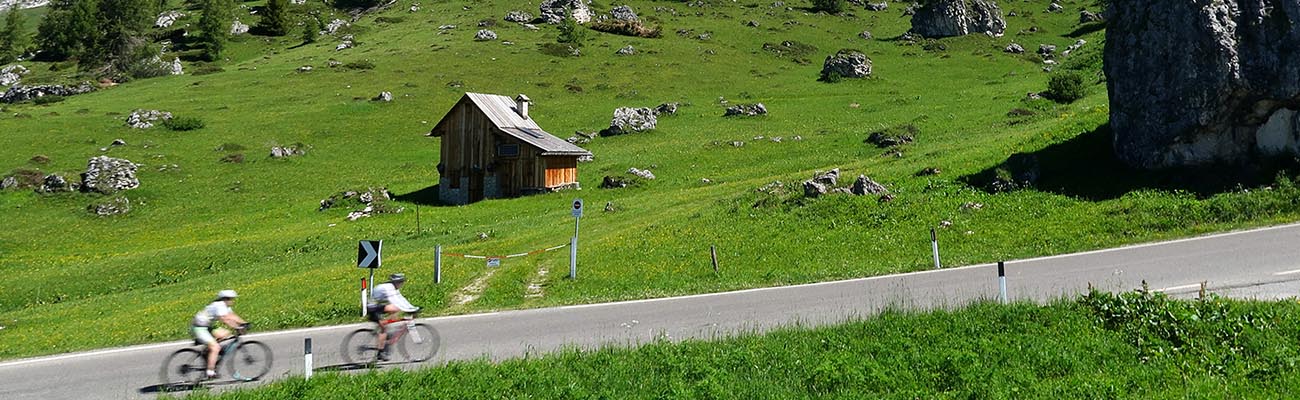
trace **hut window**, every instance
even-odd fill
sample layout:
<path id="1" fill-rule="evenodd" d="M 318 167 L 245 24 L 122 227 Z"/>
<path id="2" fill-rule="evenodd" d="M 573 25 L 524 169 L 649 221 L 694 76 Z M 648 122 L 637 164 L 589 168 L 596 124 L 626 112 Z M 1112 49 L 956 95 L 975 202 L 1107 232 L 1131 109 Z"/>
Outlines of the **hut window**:
<path id="1" fill-rule="evenodd" d="M 497 156 L 502 157 L 518 157 L 520 152 L 518 144 L 501 144 L 497 146 Z"/>

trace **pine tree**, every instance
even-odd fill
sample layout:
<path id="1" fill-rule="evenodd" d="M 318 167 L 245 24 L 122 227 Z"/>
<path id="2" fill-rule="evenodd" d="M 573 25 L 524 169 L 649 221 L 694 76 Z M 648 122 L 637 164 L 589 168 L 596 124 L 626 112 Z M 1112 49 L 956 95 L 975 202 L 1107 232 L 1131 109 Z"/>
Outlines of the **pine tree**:
<path id="1" fill-rule="evenodd" d="M 204 45 L 204 53 L 206 58 L 211 61 L 218 60 L 225 48 L 233 20 L 233 11 L 234 6 L 231 0 L 204 0 L 202 10 L 202 16 L 198 22 L 199 38 Z"/>
<path id="2" fill-rule="evenodd" d="M 304 20 L 303 29 L 303 36 L 302 36 L 304 44 L 309 43 L 314 43 L 319 35 L 319 31 L 323 29 L 321 20 L 314 16 L 309 16 Z"/>
<path id="3" fill-rule="evenodd" d="M 105 69 L 105 72 L 127 72 L 147 54 L 140 50 L 148 45 L 145 35 L 146 30 L 151 27 L 154 20 L 156 2 L 152 0 L 99 0 L 97 16 L 97 26 L 102 35 L 86 53 L 82 60 L 81 67 L 89 69 Z"/>
<path id="4" fill-rule="evenodd" d="M 27 46 L 27 36 L 23 28 L 23 21 L 20 13 L 15 10 L 12 10 L 6 15 L 4 28 L 0 28 L 0 63 L 6 63 L 11 61 L 22 55 Z"/>
<path id="5" fill-rule="evenodd" d="M 290 25 L 288 11 L 288 4 L 287 0 L 267 0 L 266 6 L 261 15 L 261 19 L 256 29 L 261 33 L 268 36 L 283 36 L 289 33 Z"/>
<path id="6" fill-rule="evenodd" d="M 39 58 L 46 60 L 59 61 L 81 56 L 98 41 L 98 32 L 96 28 L 97 0 L 57 0 L 50 3 L 50 9 L 38 26 L 36 42 L 41 51 Z"/>

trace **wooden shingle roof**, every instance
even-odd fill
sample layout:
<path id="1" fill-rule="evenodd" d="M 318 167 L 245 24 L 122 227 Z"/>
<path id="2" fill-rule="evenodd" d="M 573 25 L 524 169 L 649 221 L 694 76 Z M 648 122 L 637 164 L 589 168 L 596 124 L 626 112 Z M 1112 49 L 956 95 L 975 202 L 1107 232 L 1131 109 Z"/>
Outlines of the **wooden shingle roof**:
<path id="1" fill-rule="evenodd" d="M 501 132 L 505 133 L 543 151 L 541 155 L 545 156 L 558 155 L 572 155 L 579 156 L 592 154 L 587 150 L 579 147 L 544 131 L 533 119 L 521 117 L 516 109 L 516 102 L 510 97 L 498 95 L 474 93 L 466 93 L 464 97 L 471 100 L 475 106 L 483 112 Z M 435 135 L 440 134 L 442 121 L 432 130 Z M 448 118 L 444 117 L 443 122 Z"/>

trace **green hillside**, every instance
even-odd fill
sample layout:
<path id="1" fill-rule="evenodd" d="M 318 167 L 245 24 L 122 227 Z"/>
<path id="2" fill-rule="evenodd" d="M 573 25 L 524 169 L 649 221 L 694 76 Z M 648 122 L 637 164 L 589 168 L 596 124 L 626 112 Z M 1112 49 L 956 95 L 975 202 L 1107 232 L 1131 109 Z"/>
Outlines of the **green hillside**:
<path id="1" fill-rule="evenodd" d="M 513 8 L 537 14 L 536 4 L 510 1 L 423 1 L 415 12 L 405 0 L 306 46 L 298 36 L 237 38 L 224 61 L 213 64 L 186 63 L 186 75 L 137 80 L 49 104 L 11 104 L 0 113 L 0 172 L 61 173 L 75 181 L 90 157 L 104 154 L 141 163 L 139 188 L 126 192 L 133 210 L 124 216 L 96 217 L 86 207 L 112 198 L 81 193 L 42 195 L 29 189 L 0 191 L 0 359 L 185 337 L 188 318 L 222 287 L 240 291 L 238 311 L 262 330 L 357 321 L 356 242 L 363 239 L 384 239 L 384 273 L 403 271 L 413 278 L 404 291 L 414 302 L 441 314 L 643 298 L 849 278 L 931 268 L 928 230 L 938 226 L 945 266 L 1038 256 L 1291 221 L 1300 216 L 1292 174 L 1267 172 L 1243 180 L 1175 173 L 1144 173 L 1125 170 L 1110 156 L 1106 91 L 1098 72 L 1104 31 L 1078 24 L 1077 10 L 1092 3 L 1066 1 L 1066 13 L 1044 13 L 1048 1 L 1012 2 L 1005 37 L 972 36 L 911 42 L 899 38 L 910 26 L 898 3 L 879 13 L 855 9 L 841 16 L 808 12 L 809 1 L 786 1 L 790 9 L 773 7 L 771 1 L 627 1 L 649 24 L 663 27 L 660 38 L 637 38 L 593 32 L 577 58 L 551 51 L 558 29 L 542 23 L 536 31 L 501 20 Z M 615 107 L 683 103 L 652 132 L 596 139 L 588 145 L 596 160 L 578 166 L 582 190 L 449 207 L 435 204 L 439 139 L 424 136 L 466 91 L 511 95 L 524 92 L 535 101 L 529 114 L 546 130 L 561 137 L 606 128 Z M 566 243 L 574 228 L 568 202 L 580 197 L 589 205 L 582 223 L 579 280 L 567 280 L 567 250 L 508 260 L 494 270 L 477 260 L 447 258 L 441 285 L 432 284 L 435 245 L 454 253 L 509 255 Z M 1046 91 L 1048 76 L 1034 51 L 1041 42 L 1064 48 L 1081 38 L 1089 42 L 1055 69 L 1082 71 L 1089 95 L 1073 104 L 1027 99 L 1026 93 Z M 816 171 L 840 168 L 846 182 L 863 173 L 892 190 L 892 202 L 844 194 L 804 199 L 801 183 Z M 1042 166 L 1037 187 L 995 194 L 979 183 L 1016 153 L 1032 153 Z M 338 193 L 384 187 L 397 196 L 389 205 L 405 211 L 348 222 L 356 203 L 318 212 L 321 200 Z M 822 59 L 844 48 L 860 49 L 874 61 L 873 78 L 818 82 Z M 205 128 L 187 131 L 129 129 L 123 121 L 133 109 L 158 109 L 204 121 Z M 28 63 L 32 82 L 68 82 L 86 79 L 64 64 Z M 651 169 L 658 178 L 627 189 L 599 189 L 603 176 L 624 174 L 631 167 Z M 872 132 L 915 130 L 915 142 L 890 151 L 864 142 Z M 730 104 L 761 102 L 771 111 L 767 116 L 724 118 L 722 100 Z M 272 159 L 271 145 L 306 145 L 301 157 Z M 816 48 L 801 55 L 764 50 L 788 41 Z M 472 40 L 482 20 L 501 37 L 495 41 Z M 356 47 L 335 51 L 343 33 L 355 35 Z M 1029 50 L 1024 56 L 1002 52 L 1013 41 Z M 718 246 L 719 275 L 710 266 L 709 247 Z M 369 100 L 383 90 L 395 94 L 391 104 Z M 614 55 L 627 44 L 636 47 L 635 56 Z M 607 13 L 612 4 L 601 0 L 593 10 Z M 781 181 L 775 194 L 757 189 Z M 243 163 L 221 161 L 242 153 Z"/>

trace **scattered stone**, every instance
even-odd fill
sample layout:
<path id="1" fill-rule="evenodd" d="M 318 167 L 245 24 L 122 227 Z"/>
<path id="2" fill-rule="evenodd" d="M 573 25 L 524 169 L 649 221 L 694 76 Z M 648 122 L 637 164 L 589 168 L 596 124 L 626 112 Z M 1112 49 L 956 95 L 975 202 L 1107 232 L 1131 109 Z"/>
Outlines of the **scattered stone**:
<path id="1" fill-rule="evenodd" d="M 617 209 L 614 204 L 610 201 L 607 201 L 606 206 L 605 204 L 604 211 L 607 212 L 613 212 L 617 211 Z"/>
<path id="2" fill-rule="evenodd" d="M 1004 34 L 1006 24 L 1001 11 L 995 3 L 990 0 L 931 0 L 917 10 L 911 19 L 912 27 L 910 31 L 928 38 L 938 38 L 965 35 L 975 33 L 981 33 L 996 37 Z"/>
<path id="3" fill-rule="evenodd" d="M 967 202 L 962 205 L 958 208 L 964 211 L 981 210 L 984 206 L 984 204 L 976 202 Z"/>
<path id="4" fill-rule="evenodd" d="M 1039 100 L 1043 98 L 1041 93 L 1037 92 L 1028 92 L 1026 95 L 1026 99 L 1029 100 Z"/>
<path id="5" fill-rule="evenodd" d="M 1091 12 L 1087 10 L 1081 10 L 1080 13 L 1080 17 L 1079 24 L 1086 24 L 1095 22 L 1099 22 L 1103 21 L 1103 18 L 1100 14 Z"/>
<path id="6" fill-rule="evenodd" d="M 306 149 L 301 145 L 292 145 L 290 146 L 274 146 L 271 148 L 270 155 L 273 158 L 282 158 L 305 155 Z"/>
<path id="7" fill-rule="evenodd" d="M 622 178 L 611 176 L 605 176 L 602 181 L 600 188 L 604 189 L 623 188 L 628 186 L 632 183 L 627 180 Z"/>
<path id="8" fill-rule="evenodd" d="M 417 3 L 410 6 L 408 10 L 410 13 L 414 13 L 419 11 L 421 6 Z M 304 2 L 305 4 L 305 0 L 301 0 Z"/>
<path id="9" fill-rule="evenodd" d="M 816 198 L 828 193 L 828 189 L 826 185 L 812 180 L 803 182 L 804 193 L 805 197 Z"/>
<path id="10" fill-rule="evenodd" d="M 654 180 L 656 177 L 651 171 L 647 170 L 643 170 L 633 167 L 626 171 L 632 175 L 648 180 Z"/>
<path id="11" fill-rule="evenodd" d="M 622 5 L 613 8 L 610 12 L 611 17 L 616 20 L 631 22 L 638 22 L 639 18 L 630 6 L 626 5 Z"/>
<path id="12" fill-rule="evenodd" d="M 939 224 L 940 229 L 941 228 L 947 228 L 952 226 L 954 224 L 949 220 L 942 220 Z"/>
<path id="13" fill-rule="evenodd" d="M 109 145 L 114 146 L 125 146 L 127 143 L 122 139 L 116 139 Z"/>
<path id="14" fill-rule="evenodd" d="M 344 41 L 337 45 L 335 51 L 339 51 L 347 49 L 352 48 L 354 44 L 352 41 Z"/>
<path id="15" fill-rule="evenodd" d="M 21 82 L 21 77 L 19 74 L 11 72 L 0 72 L 0 86 L 12 86 L 17 84 Z"/>
<path id="16" fill-rule="evenodd" d="M 169 73 L 172 75 L 183 75 L 183 66 L 180 59 L 177 56 L 170 65 Z"/>
<path id="17" fill-rule="evenodd" d="M 759 22 L 752 20 L 751 20 L 747 22 L 746 23 L 745 25 L 749 27 L 758 27 L 760 26 Z"/>
<path id="18" fill-rule="evenodd" d="M 636 54 L 636 51 L 632 45 L 628 45 L 624 47 L 619 49 L 615 54 L 618 55 L 632 55 Z"/>
<path id="19" fill-rule="evenodd" d="M 1062 56 L 1067 56 L 1072 52 L 1077 50 L 1084 46 L 1088 42 L 1083 39 L 1078 39 L 1075 43 L 1067 47 L 1067 49 L 1062 52 Z"/>
<path id="20" fill-rule="evenodd" d="M 745 146 L 745 142 L 741 141 L 733 141 L 730 143 L 733 147 L 737 147 L 737 148 Z"/>
<path id="21" fill-rule="evenodd" d="M 327 61 L 327 66 L 330 68 L 334 68 L 342 65 L 343 63 L 340 61 L 332 59 L 331 59 Z M 309 69 L 310 71 L 310 65 L 309 67 L 308 65 Z"/>
<path id="22" fill-rule="evenodd" d="M 87 210 L 91 213 L 102 217 L 126 214 L 131 210 L 129 198 L 123 197 L 117 197 L 112 200 L 104 203 L 94 204 L 88 206 Z"/>
<path id="23" fill-rule="evenodd" d="M 381 91 L 376 97 L 372 98 L 372 101 L 385 102 L 389 102 L 393 101 L 393 96 L 391 92 L 385 91 Z"/>
<path id="24" fill-rule="evenodd" d="M 82 182 L 80 190 L 84 192 L 96 192 L 106 194 L 111 194 L 116 192 L 138 188 L 140 183 L 136 177 L 137 165 L 128 160 L 103 156 L 99 156 L 90 159 L 87 166 L 87 170 L 81 174 Z"/>
<path id="25" fill-rule="evenodd" d="M 894 147 L 914 142 L 915 138 L 913 134 L 893 133 L 882 131 L 878 131 L 870 134 L 866 141 L 880 148 L 887 148 Z"/>
<path id="26" fill-rule="evenodd" d="M 521 25 L 526 29 L 535 31 L 540 30 L 540 28 L 532 24 L 528 23 L 525 23 Z"/>
<path id="27" fill-rule="evenodd" d="M 234 20 L 231 25 L 230 32 L 231 35 L 239 35 L 248 33 L 250 26 L 243 23 L 238 20 Z"/>
<path id="28" fill-rule="evenodd" d="M 313 69 L 313 67 L 309 65 L 305 65 L 300 67 L 297 69 L 297 72 L 302 73 L 311 72 Z"/>
<path id="29" fill-rule="evenodd" d="M 858 36 L 862 39 L 867 40 L 871 40 L 874 38 L 873 34 L 869 31 L 861 31 Z"/>
<path id="30" fill-rule="evenodd" d="M 889 5 L 887 1 L 883 1 L 879 3 L 865 3 L 865 9 L 869 11 L 880 12 L 878 11 L 883 11 L 887 10 L 888 6 Z"/>
<path id="31" fill-rule="evenodd" d="M 725 117 L 734 116 L 752 116 L 765 115 L 769 112 L 762 103 L 756 103 L 754 104 L 740 104 L 731 106 L 727 108 L 724 114 Z"/>
<path id="32" fill-rule="evenodd" d="M 533 15 L 523 11 L 513 10 L 509 12 L 503 19 L 508 22 L 523 23 L 531 22 L 534 18 Z"/>
<path id="33" fill-rule="evenodd" d="M 601 136 L 611 136 L 629 133 L 640 132 L 656 129 L 657 120 L 655 111 L 649 108 L 640 108 L 620 107 L 614 111 L 612 120 L 609 128 L 601 132 Z"/>
<path id="34" fill-rule="evenodd" d="M 1022 54 L 1026 51 L 1020 44 L 1014 43 L 1010 43 L 1004 50 L 1004 52 L 1016 54 Z"/>
<path id="35" fill-rule="evenodd" d="M 159 14 L 154 25 L 155 27 L 162 28 L 167 28 L 173 25 L 176 20 L 185 16 L 186 14 L 176 11 L 166 11 Z"/>
<path id="36" fill-rule="evenodd" d="M 334 34 L 343 27 L 348 25 L 348 22 L 342 19 L 334 19 L 325 26 L 321 34 L 330 35 Z"/>
<path id="37" fill-rule="evenodd" d="M 655 115 L 675 115 L 679 107 L 679 103 L 675 102 L 668 102 L 661 104 L 654 109 Z"/>
<path id="38" fill-rule="evenodd" d="M 864 195 L 879 195 L 888 194 L 889 190 L 881 184 L 872 180 L 864 175 L 859 175 L 852 186 L 850 190 L 852 194 L 861 196 Z"/>
<path id="39" fill-rule="evenodd" d="M 498 37 L 496 33 L 490 30 L 485 29 L 481 29 L 474 35 L 474 40 L 479 41 L 485 41 L 496 40 Z"/>
<path id="40" fill-rule="evenodd" d="M 437 28 L 440 30 L 452 30 L 456 28 L 456 25 L 441 25 Z"/>
<path id="41" fill-rule="evenodd" d="M 1058 46 L 1047 44 L 1040 44 L 1038 49 L 1037 54 L 1045 58 L 1049 58 L 1055 55 L 1056 50 Z"/>
<path id="42" fill-rule="evenodd" d="M 73 191 L 74 188 L 69 184 L 63 176 L 56 174 L 48 174 L 43 180 L 41 185 L 35 190 L 39 193 L 49 193 L 68 192 Z"/>
<path id="43" fill-rule="evenodd" d="M 592 14 L 587 2 L 582 0 L 543 0 L 539 6 L 541 18 L 550 24 L 557 24 L 570 17 L 576 22 L 580 24 L 585 24 L 591 20 Z M 571 11 L 572 15 L 567 14 L 566 9 Z"/>
<path id="44" fill-rule="evenodd" d="M 130 114 L 126 120 L 126 124 L 132 128 L 137 129 L 145 129 L 152 128 L 155 122 L 173 119 L 172 113 L 156 110 L 152 110 L 136 109 Z"/>
<path id="45" fill-rule="evenodd" d="M 858 51 L 840 50 L 839 52 L 826 58 L 820 75 L 824 78 L 835 74 L 845 78 L 863 78 L 871 75 L 872 71 L 872 62 L 866 55 Z"/>
<path id="46" fill-rule="evenodd" d="M 2 95 L 0 95 L 0 102 L 9 103 L 16 103 L 31 100 L 39 97 L 50 96 L 60 96 L 64 97 L 92 92 L 96 88 L 89 82 L 84 82 L 77 86 L 49 85 L 39 85 L 29 86 L 17 84 L 13 85 Z"/>
<path id="47" fill-rule="evenodd" d="M 1064 8 L 1062 5 L 1054 1 L 1047 7 L 1046 12 L 1061 12 Z"/>
<path id="48" fill-rule="evenodd" d="M 16 177 L 12 176 L 8 176 L 1 180 L 0 181 L 0 190 L 3 190 L 18 187 L 18 182 Z"/>

